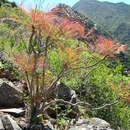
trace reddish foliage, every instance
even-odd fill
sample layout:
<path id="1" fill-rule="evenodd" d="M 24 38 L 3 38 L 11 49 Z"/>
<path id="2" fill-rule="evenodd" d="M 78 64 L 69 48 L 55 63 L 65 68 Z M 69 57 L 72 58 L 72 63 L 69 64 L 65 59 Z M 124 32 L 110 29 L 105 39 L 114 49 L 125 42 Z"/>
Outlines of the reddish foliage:
<path id="1" fill-rule="evenodd" d="M 32 70 L 33 70 L 35 65 L 33 64 L 35 64 L 34 57 L 35 56 L 31 55 L 30 56 L 26 53 L 22 52 L 21 54 L 14 54 L 14 58 L 13 56 L 15 64 L 25 72 L 32 72 Z M 43 64 L 43 62 L 41 61 L 43 61 L 42 58 L 43 57 L 38 57 L 37 59 L 36 68 L 42 68 Z"/>
<path id="2" fill-rule="evenodd" d="M 52 37 L 53 35 L 53 39 L 56 39 L 56 35 L 58 38 L 60 35 L 67 34 L 67 37 L 78 37 L 82 38 L 86 41 L 89 36 L 93 34 L 94 30 L 94 28 L 90 29 L 86 34 L 85 31 L 85 26 L 83 26 L 80 22 L 63 15 L 63 16 L 56 15 L 59 10 L 58 8 L 59 7 L 55 8 L 50 12 L 49 13 L 45 13 L 38 11 L 33 11 L 32 14 L 32 23 L 39 29 L 43 30 L 45 34 L 47 34 L 51 36 Z M 94 48 L 94 51 L 102 55 L 106 55 L 113 56 L 113 55 L 118 53 L 123 52 L 127 49 L 127 46 L 122 45 L 122 46 L 111 39 L 110 38 L 106 38 L 102 36 L 98 36 L 98 37 L 95 42 L 95 38 L 94 40 L 94 46 L 96 47 L 90 47 L 91 49 Z"/>
<path id="3" fill-rule="evenodd" d="M 54 32 L 54 31 L 58 32 L 57 31 L 62 34 L 67 33 L 69 37 L 83 36 L 85 33 L 84 26 L 83 26 L 78 22 L 72 20 L 68 18 L 63 17 L 59 17 L 56 15 L 55 14 L 53 11 L 48 13 L 44 13 L 39 11 L 32 11 L 31 15 L 32 19 L 32 24 L 36 26 L 38 27 L 36 28 L 42 28 L 43 31 L 47 33 L 47 31 L 50 35 L 50 33 L 52 34 L 51 30 L 52 31 Z"/>
<path id="4" fill-rule="evenodd" d="M 105 55 L 113 56 L 113 55 L 118 53 L 123 52 L 127 49 L 127 46 L 122 45 L 122 46 L 118 43 L 117 43 L 111 39 L 110 38 L 108 39 L 104 37 L 100 36 L 99 36 L 96 41 L 96 46 L 95 51 L 100 54 Z"/>
<path id="5" fill-rule="evenodd" d="M 85 33 L 84 28 L 84 26 L 83 26 L 79 23 L 75 21 L 72 21 L 66 18 L 62 19 L 60 27 L 66 32 L 68 32 L 73 36 L 71 37 L 75 37 L 79 36 L 83 37 Z"/>

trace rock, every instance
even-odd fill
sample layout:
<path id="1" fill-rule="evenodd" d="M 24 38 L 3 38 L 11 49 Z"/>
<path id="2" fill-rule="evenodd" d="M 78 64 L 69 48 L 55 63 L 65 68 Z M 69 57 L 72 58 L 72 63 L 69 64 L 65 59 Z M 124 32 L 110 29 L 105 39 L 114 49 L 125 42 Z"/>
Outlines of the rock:
<path id="1" fill-rule="evenodd" d="M 76 93 L 74 90 L 72 90 L 68 87 L 62 83 L 58 85 L 57 84 L 56 94 L 56 98 L 65 100 L 66 101 L 70 101 L 72 103 L 76 103 L 76 96 L 77 98 Z"/>
<path id="2" fill-rule="evenodd" d="M 46 126 L 42 129 L 45 130 L 52 130 L 49 126 Z"/>
<path id="3" fill-rule="evenodd" d="M 110 128 L 110 124 L 103 120 L 98 118 L 91 118 L 87 120 L 80 119 L 80 121 L 79 119 L 75 126 L 73 126 L 68 130 L 113 130 Z"/>
<path id="4" fill-rule="evenodd" d="M 75 104 L 77 101 L 77 96 L 75 91 L 70 89 L 69 87 L 62 83 L 59 83 L 56 88 L 55 95 L 56 95 L 56 99 L 63 99 L 65 101 Z M 77 118 L 79 115 L 79 110 L 77 105 L 73 106 L 71 106 L 72 111 L 71 111 L 66 115 L 67 117 L 72 119 L 73 118 Z M 67 104 L 66 102 L 66 104 L 62 103 L 62 101 L 58 103 L 57 103 L 59 111 L 59 112 L 61 111 L 65 111 Z M 55 117 L 50 115 L 55 115 L 54 112 L 57 113 L 53 110 L 49 109 L 48 110 L 47 112 L 50 117 L 54 118 Z"/>
<path id="5" fill-rule="evenodd" d="M 52 124 L 51 125 L 50 121 L 45 121 L 42 126 L 42 124 L 37 125 L 39 124 L 37 124 L 32 126 L 31 129 L 32 130 L 54 130 Z"/>
<path id="6" fill-rule="evenodd" d="M 24 108 L 12 108 L 10 109 L 0 109 L 0 112 L 9 113 L 11 113 L 19 115 L 23 115 L 25 111 L 25 110 L 22 109 Z"/>
<path id="7" fill-rule="evenodd" d="M 42 130 L 43 128 L 44 127 L 40 124 L 38 125 L 33 125 L 30 130 Z"/>
<path id="8" fill-rule="evenodd" d="M 100 128 L 105 128 L 103 129 L 108 128 L 110 127 L 110 124 L 107 122 L 101 119 L 97 118 L 90 118 L 89 120 L 90 124 L 94 126 L 98 126 Z"/>
<path id="9" fill-rule="evenodd" d="M 23 130 L 27 129 L 28 125 L 28 122 L 26 118 L 22 117 L 18 118 L 15 118 L 15 119 L 17 123 L 20 127 L 21 128 L 23 129 L 21 130 Z"/>
<path id="10" fill-rule="evenodd" d="M 62 84 L 57 85 L 56 94 L 56 98 L 65 100 L 66 101 L 70 101 L 71 99 L 71 91 L 68 87 L 61 83 Z"/>
<path id="11" fill-rule="evenodd" d="M 0 107 L 3 107 L 1 108 L 6 107 L 6 108 L 9 107 L 7 108 L 11 107 L 9 108 L 13 107 L 11 108 L 23 107 L 24 105 L 24 104 L 21 98 L 22 96 L 22 91 L 16 87 L 13 83 L 2 79 L 0 79 Z"/>
<path id="12" fill-rule="evenodd" d="M 2 123 L 4 127 L 4 129 L 2 130 L 22 130 L 18 125 L 15 120 L 14 121 L 10 115 L 2 115 L 1 117 Z"/>
<path id="13" fill-rule="evenodd" d="M 77 102 L 76 98 L 77 100 L 77 96 L 75 91 L 73 90 L 71 90 L 71 103 L 76 103 Z"/>
<path id="14" fill-rule="evenodd" d="M 43 130 L 53 130 L 54 129 L 53 126 L 50 121 L 47 121 L 44 125 Z"/>
<path id="15" fill-rule="evenodd" d="M 4 128 L 1 118 L 0 119 L 0 130 L 4 130 Z"/>

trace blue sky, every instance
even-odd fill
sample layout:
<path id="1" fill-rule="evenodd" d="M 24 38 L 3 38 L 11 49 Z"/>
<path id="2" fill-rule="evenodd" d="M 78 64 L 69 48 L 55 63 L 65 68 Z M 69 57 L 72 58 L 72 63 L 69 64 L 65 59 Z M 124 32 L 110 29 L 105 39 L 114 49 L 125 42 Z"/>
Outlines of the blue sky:
<path id="1" fill-rule="evenodd" d="M 26 9 L 30 9 L 34 7 L 35 7 L 35 6 L 37 2 L 38 1 L 42 1 L 40 5 L 44 6 L 40 8 L 44 8 L 44 9 L 48 10 L 53 7 L 54 7 L 59 3 L 64 3 L 68 5 L 73 6 L 76 2 L 80 1 L 78 0 L 8 0 L 10 1 L 14 1 L 19 4 L 21 4 L 21 1 L 23 1 L 24 5 L 24 6 Z M 124 2 L 128 4 L 130 4 L 130 0 L 99 0 L 102 1 L 107 1 L 115 3 L 120 2 Z M 43 1 L 44 1 L 44 5 L 43 2 Z"/>
<path id="2" fill-rule="evenodd" d="M 24 7 L 29 9 L 30 8 L 35 7 L 36 3 L 43 3 L 39 5 L 41 5 L 44 6 L 40 8 L 44 8 L 48 10 L 51 8 L 55 7 L 57 4 L 62 3 L 66 4 L 70 6 L 72 6 L 77 2 L 80 0 L 8 0 L 12 2 L 14 1 L 19 4 L 21 4 L 21 1 L 23 1 L 24 5 Z"/>

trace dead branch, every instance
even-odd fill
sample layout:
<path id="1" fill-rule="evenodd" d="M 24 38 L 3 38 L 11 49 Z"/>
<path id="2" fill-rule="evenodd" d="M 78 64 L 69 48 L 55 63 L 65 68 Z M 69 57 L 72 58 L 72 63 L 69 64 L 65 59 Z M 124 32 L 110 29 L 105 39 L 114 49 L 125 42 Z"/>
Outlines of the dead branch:
<path id="1" fill-rule="evenodd" d="M 94 107 L 90 104 L 86 102 L 82 102 L 72 103 L 68 101 L 66 101 L 62 99 L 56 99 L 54 100 L 53 100 L 47 104 L 45 105 L 44 109 L 43 113 L 44 112 L 52 105 L 56 103 L 62 103 L 67 104 L 74 107 L 80 105 L 85 105 L 89 107 L 89 109 L 90 107 L 92 111 L 96 110 L 100 110 L 106 107 L 107 107 L 111 106 L 118 103 L 120 102 L 117 100 L 112 103 L 102 105 L 102 106 L 94 108 L 96 107 Z"/>
<path id="2" fill-rule="evenodd" d="M 105 104 L 102 106 L 96 108 L 92 108 L 92 110 L 100 110 L 106 107 L 112 106 L 113 105 L 119 103 L 119 101 L 117 100 L 112 103 Z"/>

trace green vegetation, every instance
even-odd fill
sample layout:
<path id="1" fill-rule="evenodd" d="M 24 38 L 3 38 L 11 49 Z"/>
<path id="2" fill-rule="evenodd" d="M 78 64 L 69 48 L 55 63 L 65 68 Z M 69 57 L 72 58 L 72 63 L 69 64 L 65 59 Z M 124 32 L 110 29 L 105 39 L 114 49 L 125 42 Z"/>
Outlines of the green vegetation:
<path id="1" fill-rule="evenodd" d="M 56 87 L 59 81 L 74 90 L 75 90 L 79 100 L 91 105 L 78 105 L 81 117 L 87 118 L 90 117 L 98 117 L 103 119 L 107 121 L 111 124 L 113 128 L 117 129 L 119 127 L 122 129 L 126 130 L 130 129 L 130 110 L 129 105 L 130 101 L 129 97 L 130 95 L 130 91 L 129 87 L 130 83 L 130 77 L 122 74 L 123 67 L 120 61 L 114 57 L 109 57 L 115 54 L 114 50 L 112 50 L 111 46 L 104 43 L 106 46 L 99 47 L 101 48 L 106 55 L 100 55 L 89 50 L 84 42 L 78 40 L 74 37 L 77 35 L 77 29 L 79 35 L 86 38 L 87 33 L 85 33 L 83 26 L 78 23 L 66 18 L 60 21 L 61 24 L 58 23 L 58 27 L 52 25 L 48 22 L 55 23 L 53 18 L 53 13 L 47 14 L 42 13 L 39 11 L 32 12 L 31 17 L 30 17 L 22 10 L 17 8 L 13 8 L 9 6 L 2 6 L 0 9 L 0 17 L 2 20 L 0 22 L 0 46 L 2 53 L 7 56 L 5 60 L 8 60 L 17 66 L 17 68 L 13 68 L 10 73 L 13 72 L 13 76 L 18 80 L 25 80 L 28 90 L 28 94 L 26 96 L 29 114 L 30 126 L 36 123 L 41 123 L 45 119 L 44 115 L 47 108 L 51 108 L 55 111 L 57 125 L 62 129 L 66 128 L 66 123 L 68 119 L 68 114 L 73 110 L 71 105 L 67 105 L 61 110 L 62 106 L 57 104 L 56 103 L 55 97 L 53 97 L 53 91 Z M 1 73 L 4 73 L 5 70 L 9 69 L 9 65 L 1 59 L 0 66 Z M 109 43 L 109 44 L 113 43 L 106 39 L 105 41 Z M 91 21 L 87 24 L 91 26 Z M 22 74 L 22 78 L 18 76 Z M 3 18 L 8 17 L 8 19 L 3 19 Z M 60 112 L 58 111 L 59 109 L 60 106 Z M 104 107 L 102 106 L 107 105 Z"/>
<path id="2" fill-rule="evenodd" d="M 117 91 L 113 91 L 113 85 L 118 89 L 120 89 L 120 82 L 123 82 L 124 86 L 130 81 L 130 78 L 128 81 L 127 77 L 121 75 L 122 65 L 119 63 L 116 64 L 118 65 L 114 68 L 109 68 L 108 66 L 109 62 L 104 62 L 101 64 L 86 77 L 88 78 L 82 78 L 71 88 L 75 87 L 77 94 L 78 92 L 79 97 L 83 102 L 84 100 L 91 104 L 94 108 L 97 108 L 103 104 L 108 104 L 111 102 L 113 102 L 120 98 L 120 93 L 116 90 Z M 89 117 L 93 116 L 94 117 L 98 117 L 103 119 L 107 121 L 116 129 L 117 129 L 119 125 L 120 127 L 125 129 L 126 130 L 130 128 L 129 124 L 130 122 L 129 117 L 130 119 L 130 110 L 128 105 L 124 102 L 120 102 L 117 104 L 115 104 L 102 109 L 93 109 L 89 108 L 83 111 L 82 116 Z"/>

